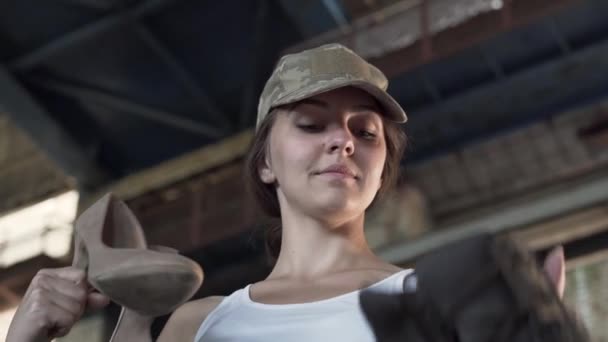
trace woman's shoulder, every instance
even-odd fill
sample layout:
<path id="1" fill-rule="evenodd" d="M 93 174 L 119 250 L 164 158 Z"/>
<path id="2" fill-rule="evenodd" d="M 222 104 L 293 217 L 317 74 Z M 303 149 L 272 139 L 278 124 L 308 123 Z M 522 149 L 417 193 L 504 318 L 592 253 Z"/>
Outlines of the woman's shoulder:
<path id="1" fill-rule="evenodd" d="M 403 271 L 408 270 L 393 264 L 387 262 L 383 260 L 378 260 L 371 264 L 367 271 L 369 273 L 380 277 L 384 277 L 396 274 Z"/>
<path id="2" fill-rule="evenodd" d="M 191 301 L 184 304 L 175 310 L 163 329 L 157 341 L 157 342 L 170 341 L 192 341 L 197 333 L 199 327 L 206 318 L 222 301 L 226 297 L 220 296 L 211 296 L 200 299 Z"/>
<path id="3" fill-rule="evenodd" d="M 218 306 L 222 301 L 226 297 L 222 296 L 210 296 L 203 298 L 187 302 L 178 308 L 175 312 L 181 315 L 197 315 L 201 316 L 202 315 L 206 316 Z"/>
<path id="4" fill-rule="evenodd" d="M 377 267 L 370 269 L 367 273 L 369 277 L 369 283 L 373 283 L 377 282 L 398 276 L 398 274 L 404 274 L 405 272 L 409 272 L 409 270 L 389 263 L 383 262 L 378 265 Z"/>
<path id="5" fill-rule="evenodd" d="M 392 274 L 407 270 L 407 269 L 401 267 L 396 265 L 385 262 L 384 262 L 380 264 L 378 268 L 379 271 L 384 271 L 388 273 Z"/>

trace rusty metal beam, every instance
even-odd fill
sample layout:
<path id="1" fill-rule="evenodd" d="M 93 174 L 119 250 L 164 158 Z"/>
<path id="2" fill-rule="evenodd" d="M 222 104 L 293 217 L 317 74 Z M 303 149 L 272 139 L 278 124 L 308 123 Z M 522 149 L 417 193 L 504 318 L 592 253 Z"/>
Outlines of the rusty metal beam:
<path id="1" fill-rule="evenodd" d="M 89 206 L 96 200 L 108 192 L 112 192 L 118 197 L 125 200 L 129 200 L 145 194 L 166 188 L 185 179 L 190 178 L 239 159 L 245 155 L 253 136 L 253 131 L 248 130 L 225 139 L 215 144 L 209 145 L 145 170 L 135 173 L 102 188 L 93 194 L 85 194 L 81 196 L 81 209 Z"/>
<path id="2" fill-rule="evenodd" d="M 387 54 L 381 57 L 371 59 L 370 62 L 380 68 L 388 77 L 392 77 L 434 60 L 445 58 L 474 45 L 478 44 L 491 37 L 523 26 L 566 7 L 584 1 L 582 0 L 556 0 L 552 1 L 540 0 L 512 0 L 506 2 L 502 9 L 481 14 L 460 25 L 439 33 L 432 37 L 432 54 L 429 54 L 430 42 L 422 38 L 407 47 Z"/>

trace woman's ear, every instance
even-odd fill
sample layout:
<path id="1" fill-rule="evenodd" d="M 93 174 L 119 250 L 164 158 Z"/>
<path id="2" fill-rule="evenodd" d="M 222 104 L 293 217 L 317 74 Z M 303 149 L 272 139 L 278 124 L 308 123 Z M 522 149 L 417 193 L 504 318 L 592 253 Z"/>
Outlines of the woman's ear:
<path id="1" fill-rule="evenodd" d="M 260 166 L 258 171 L 259 173 L 260 178 L 264 183 L 268 184 L 272 184 L 276 181 L 276 177 L 275 176 L 271 169 L 269 160 L 266 156 L 263 163 Z"/>

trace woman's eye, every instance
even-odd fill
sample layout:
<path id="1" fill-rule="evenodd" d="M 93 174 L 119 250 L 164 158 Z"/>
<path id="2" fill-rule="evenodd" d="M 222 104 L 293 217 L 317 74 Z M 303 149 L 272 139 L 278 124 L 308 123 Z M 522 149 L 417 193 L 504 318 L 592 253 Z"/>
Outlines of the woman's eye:
<path id="1" fill-rule="evenodd" d="M 365 130 L 361 130 L 360 132 L 360 136 L 366 139 L 374 139 L 376 138 L 376 134 L 370 131 Z"/>
<path id="2" fill-rule="evenodd" d="M 310 132 L 317 132 L 322 130 L 323 129 L 322 125 L 314 124 L 299 124 L 298 127 L 299 128 L 305 131 Z"/>

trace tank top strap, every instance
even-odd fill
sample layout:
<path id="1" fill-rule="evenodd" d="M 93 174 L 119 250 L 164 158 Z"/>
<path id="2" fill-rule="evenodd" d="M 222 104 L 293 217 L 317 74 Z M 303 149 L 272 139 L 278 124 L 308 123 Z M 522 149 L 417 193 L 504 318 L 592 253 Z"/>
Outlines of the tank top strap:
<path id="1" fill-rule="evenodd" d="M 390 277 L 388 286 L 386 288 L 387 292 L 394 294 L 398 294 L 403 293 L 405 288 L 410 288 L 411 284 L 410 279 L 414 278 L 414 274 L 413 269 L 405 269 L 398 272 L 391 277 Z"/>
<path id="2" fill-rule="evenodd" d="M 223 298 L 219 305 L 211 311 L 203 321 L 199 327 L 195 336 L 194 342 L 198 342 L 202 336 L 209 326 L 236 307 L 244 300 L 243 295 L 245 289 L 241 288 L 241 289 L 235 291 L 231 294 Z"/>

